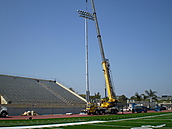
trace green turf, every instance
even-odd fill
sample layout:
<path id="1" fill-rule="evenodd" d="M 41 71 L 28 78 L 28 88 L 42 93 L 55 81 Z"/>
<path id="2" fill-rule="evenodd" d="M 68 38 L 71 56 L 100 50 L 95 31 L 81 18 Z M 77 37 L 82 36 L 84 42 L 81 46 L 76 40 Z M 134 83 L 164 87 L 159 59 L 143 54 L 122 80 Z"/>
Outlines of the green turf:
<path id="1" fill-rule="evenodd" d="M 13 126 L 35 125 L 44 125 L 51 124 L 70 123 L 76 122 L 93 121 L 113 121 L 111 122 L 101 123 L 82 125 L 72 126 L 62 127 L 60 128 L 69 129 L 75 129 L 79 128 L 86 129 L 90 128 L 91 129 L 105 129 L 112 128 L 129 129 L 132 127 L 140 127 L 143 125 L 152 125 L 156 126 L 157 125 L 166 124 L 165 128 L 166 127 L 172 128 L 172 114 L 168 112 L 169 113 L 161 112 L 156 112 L 154 113 L 139 113 L 131 114 L 115 115 L 97 116 L 82 117 L 66 118 L 61 118 L 45 119 L 41 119 L 23 120 L 0 120 L 0 127 Z M 149 116 L 160 115 L 163 114 L 167 114 L 169 115 L 162 116 L 158 116 L 154 117 L 144 118 L 132 120 L 114 121 L 112 120 L 118 120 L 131 118 L 135 118 Z M 50 129 L 52 128 L 44 128 L 46 129 Z M 58 127 L 56 127 L 56 129 L 58 129 Z M 55 129 L 55 128 L 54 128 L 51 129 Z"/>
<path id="2" fill-rule="evenodd" d="M 62 127 L 64 129 L 80 129 L 78 128 L 86 129 L 90 128 L 91 129 L 113 129 L 111 128 L 116 129 L 128 129 L 136 127 L 140 127 L 144 125 L 149 125 L 154 126 L 166 124 L 164 127 L 158 128 L 161 129 L 172 129 L 172 114 L 171 114 L 164 116 L 160 116 L 149 118 L 144 118 L 133 120 L 126 120 L 113 122 L 99 123 L 95 124 L 81 125 L 74 126 Z"/>

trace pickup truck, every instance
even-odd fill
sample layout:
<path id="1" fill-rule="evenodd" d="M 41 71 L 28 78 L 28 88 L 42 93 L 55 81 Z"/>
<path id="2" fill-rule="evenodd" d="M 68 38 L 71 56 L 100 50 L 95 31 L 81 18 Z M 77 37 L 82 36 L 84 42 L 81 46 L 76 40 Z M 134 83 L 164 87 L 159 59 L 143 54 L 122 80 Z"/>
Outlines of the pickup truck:
<path id="1" fill-rule="evenodd" d="M 2 117 L 6 117 L 8 115 L 8 111 L 6 107 L 2 106 L 0 106 L 0 116 Z"/>
<path id="2" fill-rule="evenodd" d="M 133 114 L 135 112 L 140 113 L 145 112 L 143 113 L 147 113 L 147 107 L 143 106 L 134 106 L 136 107 L 132 110 Z"/>

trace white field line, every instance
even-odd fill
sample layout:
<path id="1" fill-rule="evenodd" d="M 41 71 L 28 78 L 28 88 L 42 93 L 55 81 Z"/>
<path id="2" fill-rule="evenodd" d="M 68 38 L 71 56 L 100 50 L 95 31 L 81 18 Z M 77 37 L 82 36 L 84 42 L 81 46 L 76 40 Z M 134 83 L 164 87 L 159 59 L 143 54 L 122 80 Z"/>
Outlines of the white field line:
<path id="1" fill-rule="evenodd" d="M 56 127 L 67 126 L 76 125 L 89 124 L 100 123 L 107 122 L 105 121 L 89 121 L 87 122 L 83 122 L 71 123 L 57 124 L 46 125 L 42 125 L 28 126 L 24 126 L 10 127 L 0 127 L 0 129 L 26 129 L 39 128 L 52 127 Z"/>
<path id="2" fill-rule="evenodd" d="M 145 118 L 157 117 L 158 116 L 163 116 L 167 115 L 172 114 L 172 113 L 168 113 L 170 114 L 164 114 L 151 116 L 139 117 L 135 118 L 121 119 L 117 120 L 103 121 L 93 121 L 83 122 L 71 123 L 57 124 L 46 125 L 42 125 L 28 126 L 24 126 L 10 127 L 0 127 L 0 129 L 27 129 L 40 128 L 55 127 L 70 126 L 76 125 L 91 124 L 99 123 L 112 122 L 120 121 L 129 120 L 133 120 Z"/>

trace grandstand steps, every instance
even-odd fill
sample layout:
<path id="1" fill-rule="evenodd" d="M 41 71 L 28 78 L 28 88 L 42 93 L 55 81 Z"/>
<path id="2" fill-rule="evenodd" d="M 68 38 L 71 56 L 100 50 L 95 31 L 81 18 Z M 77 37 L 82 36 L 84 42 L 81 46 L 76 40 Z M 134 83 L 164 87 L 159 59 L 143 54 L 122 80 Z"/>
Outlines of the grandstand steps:
<path id="1" fill-rule="evenodd" d="M 41 105 L 48 106 L 50 105 L 55 106 L 55 105 L 59 107 L 63 106 L 63 107 L 84 105 L 86 104 L 86 100 L 75 93 L 74 93 L 64 86 L 57 82 L 51 80 L 47 80 L 32 78 L 21 77 L 15 76 L 4 75 L 0 75 L 0 94 L 4 99 L 4 100 L 8 102 L 8 105 L 34 105 Z"/>
<path id="2" fill-rule="evenodd" d="M 60 99 L 65 103 L 68 105 L 70 105 L 70 102 L 68 101 L 56 92 L 55 92 L 51 89 L 49 88 L 44 84 L 40 82 L 39 83 L 49 91 Z"/>

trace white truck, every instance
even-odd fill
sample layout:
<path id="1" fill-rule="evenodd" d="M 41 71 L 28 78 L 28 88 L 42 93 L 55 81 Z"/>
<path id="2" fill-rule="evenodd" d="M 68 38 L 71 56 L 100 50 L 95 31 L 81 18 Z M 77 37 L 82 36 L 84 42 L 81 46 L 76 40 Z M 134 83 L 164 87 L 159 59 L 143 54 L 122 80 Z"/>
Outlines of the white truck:
<path id="1" fill-rule="evenodd" d="M 8 115 L 8 111 L 6 107 L 2 106 L 0 106 L 0 117 L 6 117 Z"/>

